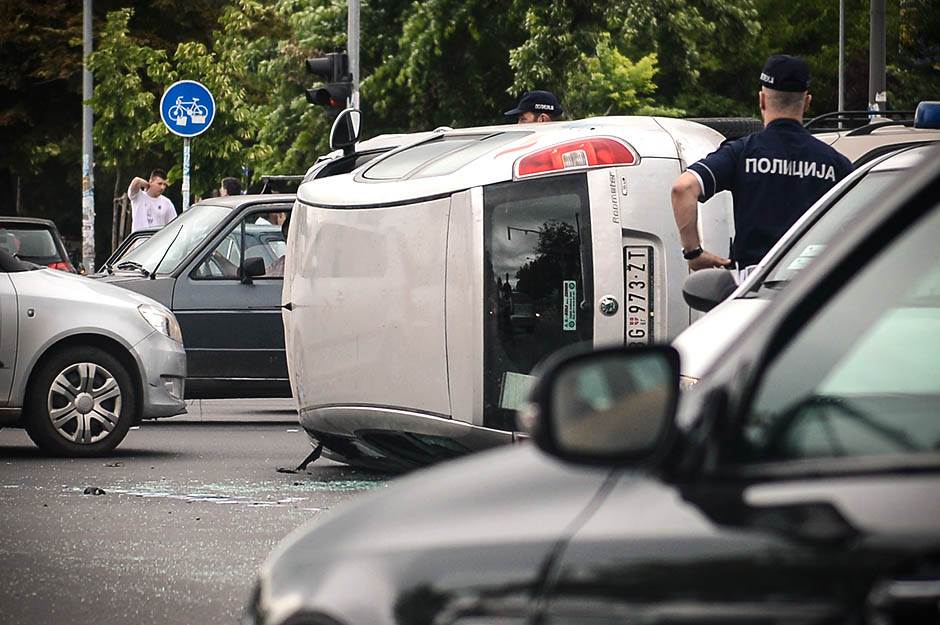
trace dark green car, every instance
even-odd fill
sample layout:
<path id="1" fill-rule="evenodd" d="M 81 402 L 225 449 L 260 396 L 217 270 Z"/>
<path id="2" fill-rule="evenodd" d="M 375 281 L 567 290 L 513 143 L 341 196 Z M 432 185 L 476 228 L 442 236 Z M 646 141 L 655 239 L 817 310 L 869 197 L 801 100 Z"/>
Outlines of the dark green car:
<path id="1" fill-rule="evenodd" d="M 119 259 L 97 278 L 152 297 L 174 311 L 182 329 L 188 368 L 186 398 L 290 397 L 280 306 L 287 226 L 294 199 L 293 194 L 267 194 L 212 198 L 196 204 Z"/>

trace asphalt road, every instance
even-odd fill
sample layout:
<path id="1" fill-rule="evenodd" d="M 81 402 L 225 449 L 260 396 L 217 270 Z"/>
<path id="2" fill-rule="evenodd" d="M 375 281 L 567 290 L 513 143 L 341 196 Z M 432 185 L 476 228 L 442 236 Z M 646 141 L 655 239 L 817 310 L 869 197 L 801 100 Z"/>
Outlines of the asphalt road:
<path id="1" fill-rule="evenodd" d="M 236 623 L 249 594 L 256 570 L 273 546 L 295 528 L 316 520 L 336 505 L 386 484 L 386 476 L 359 471 L 322 459 L 298 474 L 277 472 L 278 467 L 295 467 L 312 449 L 289 409 L 238 411 L 239 402 L 204 402 L 197 411 L 191 405 L 189 418 L 146 423 L 131 432 L 112 457 L 83 460 L 44 457 L 21 430 L 0 430 L 0 623 L 188 624 Z M 88 487 L 103 489 L 103 495 L 84 494 Z"/>

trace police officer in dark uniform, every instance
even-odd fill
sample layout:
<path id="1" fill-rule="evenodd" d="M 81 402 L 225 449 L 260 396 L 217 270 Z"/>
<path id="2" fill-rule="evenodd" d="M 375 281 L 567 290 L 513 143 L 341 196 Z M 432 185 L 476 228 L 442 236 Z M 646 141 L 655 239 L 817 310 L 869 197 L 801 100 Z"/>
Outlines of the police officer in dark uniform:
<path id="1" fill-rule="evenodd" d="M 516 108 L 503 112 L 506 117 L 515 118 L 517 124 L 549 122 L 560 120 L 563 112 L 561 105 L 556 96 L 552 92 L 541 90 L 533 90 L 525 93 L 521 98 Z"/>
<path id="2" fill-rule="evenodd" d="M 832 148 L 812 136 L 802 125 L 803 115 L 811 100 L 808 90 L 810 75 L 808 66 L 802 59 L 785 55 L 774 55 L 767 60 L 760 77 L 759 103 L 764 126 L 762 131 L 740 139 L 725 142 L 714 152 L 690 166 L 675 182 L 672 189 L 672 204 L 682 246 L 682 253 L 692 270 L 736 265 L 740 269 L 756 264 L 796 220 L 817 200 L 853 169 L 850 161 Z M 735 234 L 728 259 L 702 249 L 697 224 L 697 202 L 705 202 L 715 194 L 730 189 L 733 198 Z"/>

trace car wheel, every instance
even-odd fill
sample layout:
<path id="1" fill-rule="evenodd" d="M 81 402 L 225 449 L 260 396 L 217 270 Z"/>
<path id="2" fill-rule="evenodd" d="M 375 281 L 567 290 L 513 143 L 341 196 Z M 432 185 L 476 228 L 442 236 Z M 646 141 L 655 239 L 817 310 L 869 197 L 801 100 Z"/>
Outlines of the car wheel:
<path id="1" fill-rule="evenodd" d="M 96 456 L 112 451 L 125 437 L 132 423 L 137 421 L 136 389 L 126 368 L 118 359 L 102 349 L 88 346 L 68 348 L 54 355 L 44 363 L 35 375 L 29 391 L 26 429 L 31 439 L 43 450 L 58 455 L 78 457 Z"/>

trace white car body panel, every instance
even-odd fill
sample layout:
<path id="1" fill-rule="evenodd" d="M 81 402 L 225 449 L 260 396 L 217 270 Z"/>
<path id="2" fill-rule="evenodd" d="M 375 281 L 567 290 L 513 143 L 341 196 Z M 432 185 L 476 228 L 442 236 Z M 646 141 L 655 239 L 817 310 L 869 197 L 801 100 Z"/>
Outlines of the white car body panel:
<path id="1" fill-rule="evenodd" d="M 796 243 L 806 224 L 816 219 L 835 204 L 848 188 L 854 186 L 859 179 L 876 172 L 911 169 L 919 165 L 929 151 L 929 147 L 916 147 L 874 160 L 855 170 L 826 193 L 796 221 L 759 262 L 757 266 L 726 300 L 701 317 L 678 336 L 672 343 L 680 352 L 682 375 L 699 380 L 769 302 L 765 299 L 742 297 L 755 288 L 761 279 L 762 269 L 772 262 L 776 257 Z"/>
<path id="2" fill-rule="evenodd" d="M 672 344 L 680 353 L 681 375 L 698 380 L 703 377 L 740 334 L 760 313 L 769 304 L 769 300 L 754 298 L 749 299 L 733 298 L 724 301 L 711 311 L 693 324 L 673 340 Z"/>
<path id="3" fill-rule="evenodd" d="M 9 274 L 0 273 L 0 406 L 4 406 L 8 403 L 14 375 L 16 369 L 14 364 L 16 360 L 18 326 L 17 303 L 16 292 Z"/>

